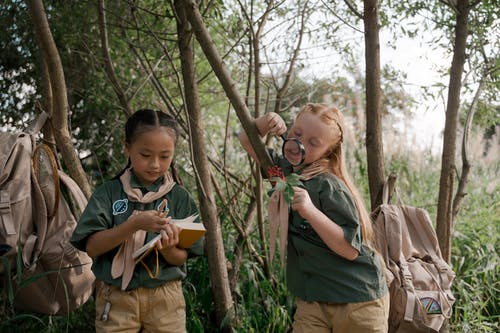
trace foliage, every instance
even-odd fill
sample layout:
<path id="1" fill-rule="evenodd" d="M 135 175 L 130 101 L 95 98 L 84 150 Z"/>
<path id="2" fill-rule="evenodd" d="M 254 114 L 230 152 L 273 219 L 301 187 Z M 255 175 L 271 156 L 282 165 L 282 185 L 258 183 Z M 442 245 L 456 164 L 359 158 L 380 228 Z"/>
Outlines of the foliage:
<path id="1" fill-rule="evenodd" d="M 500 203 L 498 199 L 500 195 L 500 188 L 498 184 L 488 192 L 484 190 L 487 186 L 489 178 L 484 177 L 474 177 L 482 183 L 472 183 L 468 191 L 468 200 L 463 208 L 463 212 L 456 223 L 453 236 L 452 261 L 456 276 L 454 284 L 454 291 L 456 299 L 456 304 L 452 320 L 457 331 L 464 332 L 497 332 L 500 328 L 500 306 L 498 302 L 500 297 Z M 491 168 L 490 173 L 495 170 Z"/>
<path id="2" fill-rule="evenodd" d="M 279 167 L 275 166 L 269 172 L 270 177 L 270 181 L 273 185 L 273 191 L 283 191 L 285 201 L 290 207 L 294 194 L 294 187 L 301 186 L 302 184 L 299 174 L 293 173 L 285 177 L 282 171 Z"/>
<path id="3" fill-rule="evenodd" d="M 25 18 L 28 17 L 25 3 L 17 1 L 2 1 L 0 4 L 0 36 L 0 68 L 0 108 L 1 112 L 0 119 L 1 123 L 5 126 L 13 127 L 22 124 L 23 116 L 26 117 L 24 111 L 33 107 L 35 96 L 32 87 L 35 82 L 35 77 L 39 76 L 30 58 L 33 58 L 34 48 L 33 34 L 29 25 Z"/>
<path id="4" fill-rule="evenodd" d="M 238 332 L 284 332 L 290 328 L 295 302 L 286 288 L 283 268 L 273 262 L 269 273 L 257 260 L 266 257 L 266 239 L 261 239 L 255 217 L 247 223 L 245 217 L 253 214 L 251 203 L 254 198 L 252 175 L 258 168 L 240 148 L 235 134 L 239 129 L 239 123 L 216 78 L 197 44 L 193 41 L 204 135 L 217 193 L 217 206 L 230 273 L 239 271 L 233 295 Z M 95 0 L 67 1 L 45 0 L 45 4 L 51 27 L 64 65 L 70 106 L 70 129 L 88 175 L 96 185 L 115 175 L 126 162 L 122 153 L 123 127 L 126 116 L 105 73 L 101 54 Z M 333 103 L 343 110 L 351 130 L 346 140 L 348 169 L 366 199 L 368 194 L 367 171 L 364 141 L 364 74 L 361 65 L 363 37 L 360 19 L 347 8 L 345 2 L 310 1 L 306 33 L 310 44 L 303 47 L 280 111 L 287 122 L 291 122 L 298 107 L 309 101 L 324 101 Z M 182 135 L 176 150 L 176 165 L 187 188 L 194 189 L 196 180 L 191 160 L 190 135 L 180 72 L 175 22 L 170 2 L 144 1 L 107 2 L 108 33 L 111 57 L 118 78 L 134 109 L 146 107 L 163 109 L 175 115 L 182 127 Z M 250 32 L 255 31 L 268 2 L 202 1 L 202 13 L 215 43 L 252 113 L 260 102 L 260 113 L 272 110 L 278 87 L 285 77 L 289 58 L 297 41 L 301 1 L 276 2 L 261 37 L 261 101 L 255 101 Z M 485 192 L 486 180 L 498 178 L 498 169 L 477 169 L 455 229 L 452 258 L 457 277 L 453 288 L 457 301 L 451 324 L 458 331 L 493 331 L 498 328 L 498 242 L 498 189 L 491 193 Z M 37 49 L 25 3 L 17 0 L 0 1 L 0 48 L 0 121 L 3 128 L 22 127 L 26 119 L 32 118 L 34 102 L 41 96 L 41 76 Z M 482 129 L 493 129 L 498 120 L 498 38 L 492 38 L 496 22 L 492 18 L 498 11 L 493 0 L 485 0 L 472 15 L 470 46 L 474 46 L 467 69 L 471 92 L 484 70 L 482 62 L 487 63 L 488 83 L 480 101 L 476 118 Z M 394 31 L 394 38 L 430 34 L 432 48 L 451 48 L 453 12 L 441 2 L 411 1 L 383 1 L 381 13 L 382 27 Z M 429 152 L 417 153 L 413 147 L 403 147 L 402 151 L 391 151 L 386 160 L 387 171 L 398 175 L 397 185 L 403 200 L 426 209 L 435 214 L 440 159 Z M 17 312 L 1 294 L 0 331 L 53 332 L 93 332 L 93 301 L 66 317 L 50 317 Z M 216 332 L 209 267 L 206 256 L 188 261 L 188 278 L 184 281 L 189 332 Z M 386 65 L 382 72 L 382 89 L 384 96 L 384 138 L 399 131 L 397 123 L 409 117 L 416 105 L 402 86 L 406 75 Z M 323 77 L 313 77 L 304 63 L 321 64 L 322 50 L 329 50 L 328 56 L 339 60 L 335 66 L 325 68 Z M 424 17 L 422 24 L 406 24 L 407 17 Z M 241 267 L 232 266 L 240 248 L 242 252 Z M 386 147 L 397 147 L 397 140 L 386 139 Z M 480 60 L 480 45 L 485 45 L 485 59 Z M 290 190 L 290 185 L 278 179 L 280 186 Z M 434 95 L 435 91 L 429 87 L 424 88 Z M 240 230 L 247 230 L 244 238 Z"/>

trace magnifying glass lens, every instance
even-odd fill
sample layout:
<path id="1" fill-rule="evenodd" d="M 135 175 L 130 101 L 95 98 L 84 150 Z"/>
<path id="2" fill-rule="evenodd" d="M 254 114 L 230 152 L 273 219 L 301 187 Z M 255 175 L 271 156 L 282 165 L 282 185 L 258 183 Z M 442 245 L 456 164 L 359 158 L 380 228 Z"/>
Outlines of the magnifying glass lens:
<path id="1" fill-rule="evenodd" d="M 303 163 L 305 156 L 305 150 L 303 145 L 298 139 L 292 138 L 284 141 L 282 151 L 284 156 L 288 161 L 288 162 L 294 166 L 297 166 Z"/>

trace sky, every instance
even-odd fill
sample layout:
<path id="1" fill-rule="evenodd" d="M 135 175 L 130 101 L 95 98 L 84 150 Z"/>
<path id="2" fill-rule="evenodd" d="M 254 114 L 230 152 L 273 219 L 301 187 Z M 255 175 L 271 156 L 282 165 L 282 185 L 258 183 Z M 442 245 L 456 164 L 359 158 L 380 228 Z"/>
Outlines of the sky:
<path id="1" fill-rule="evenodd" d="M 424 150 L 429 150 L 436 154 L 440 153 L 442 148 L 442 133 L 444 129 L 446 100 L 440 99 L 429 101 L 424 101 L 420 87 L 440 83 L 448 85 L 449 76 L 443 76 L 439 74 L 438 68 L 447 68 L 451 66 L 451 57 L 437 50 L 432 50 L 428 43 L 430 36 L 418 36 L 414 39 L 406 38 L 399 38 L 395 43 L 395 48 L 389 46 L 392 36 L 387 32 L 380 30 L 380 55 L 381 67 L 387 64 L 407 74 L 403 87 L 407 93 L 414 97 L 417 102 L 413 111 L 415 115 L 407 132 L 411 137 L 407 139 L 414 142 Z M 332 55 L 334 51 L 327 49 L 323 50 L 316 47 L 314 51 L 314 56 L 307 71 L 311 75 L 315 77 L 328 77 L 329 73 L 326 68 L 335 68 L 338 57 Z M 355 43 L 365 46 L 362 34 L 357 34 L 353 39 Z M 364 63 L 364 53 L 361 53 L 359 61 Z M 364 68 L 364 64 L 359 66 Z"/>
<path id="2" fill-rule="evenodd" d="M 423 40 L 412 40 L 408 38 L 401 39 L 397 41 L 397 48 L 384 47 L 383 45 L 387 38 L 382 32 L 380 39 L 381 39 L 381 67 L 385 62 L 402 71 L 406 72 L 407 76 L 404 86 L 405 90 L 422 102 L 423 98 L 419 98 L 420 92 L 418 87 L 425 86 L 429 86 L 436 83 L 442 83 L 448 86 L 449 76 L 442 76 L 437 69 L 451 66 L 451 58 L 445 54 L 436 50 L 432 50 Z M 444 130 L 446 101 L 438 99 L 437 100 L 424 102 L 417 107 L 412 123 L 416 135 L 424 147 L 430 149 L 434 152 L 439 151 L 442 147 L 442 131 Z"/>

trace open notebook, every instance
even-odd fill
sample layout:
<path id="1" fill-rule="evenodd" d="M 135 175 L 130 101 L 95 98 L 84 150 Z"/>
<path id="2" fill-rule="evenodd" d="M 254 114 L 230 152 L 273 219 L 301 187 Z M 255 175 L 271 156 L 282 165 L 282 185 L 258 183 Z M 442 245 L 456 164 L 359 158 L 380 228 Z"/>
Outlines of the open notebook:
<path id="1" fill-rule="evenodd" d="M 172 219 L 171 223 L 175 224 L 182 228 L 179 235 L 179 242 L 178 246 L 182 248 L 188 248 L 195 242 L 199 239 L 206 233 L 206 229 L 202 223 L 197 223 L 193 222 L 199 216 L 196 214 L 183 219 Z M 133 257 L 136 262 L 140 261 L 143 257 L 147 255 L 154 247 L 156 245 L 157 241 L 161 239 L 161 235 L 159 234 L 135 252 L 134 251 Z"/>

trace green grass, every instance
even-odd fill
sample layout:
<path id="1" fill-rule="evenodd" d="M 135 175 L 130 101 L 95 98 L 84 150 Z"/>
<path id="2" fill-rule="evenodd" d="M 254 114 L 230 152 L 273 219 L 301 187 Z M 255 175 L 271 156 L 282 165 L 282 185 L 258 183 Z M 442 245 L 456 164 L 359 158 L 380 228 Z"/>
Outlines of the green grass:
<path id="1" fill-rule="evenodd" d="M 453 289 L 456 300 L 452 321 L 456 332 L 496 332 L 500 331 L 499 317 L 500 309 L 499 301 L 500 297 L 500 235 L 500 205 L 498 188 L 492 193 L 486 193 L 480 188 L 471 187 L 468 199 L 459 218 L 456 223 L 453 235 L 452 260 L 453 266 L 456 276 Z"/>

